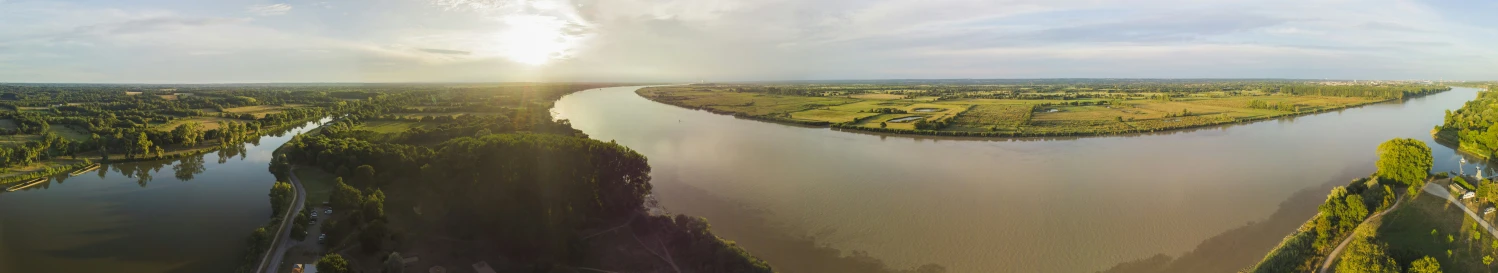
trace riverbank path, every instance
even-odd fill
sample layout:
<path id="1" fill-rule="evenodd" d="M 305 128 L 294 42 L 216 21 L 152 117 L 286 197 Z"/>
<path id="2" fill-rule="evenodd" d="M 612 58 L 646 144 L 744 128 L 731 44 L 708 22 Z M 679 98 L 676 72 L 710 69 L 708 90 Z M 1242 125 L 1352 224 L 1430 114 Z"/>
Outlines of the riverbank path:
<path id="1" fill-rule="evenodd" d="M 1471 210 L 1452 195 L 1445 187 L 1439 183 L 1427 183 L 1422 189 L 1423 193 L 1442 198 L 1459 208 L 1470 218 L 1481 225 L 1493 237 L 1498 239 L 1498 229 L 1495 228 L 1478 214 Z M 1354 236 L 1349 235 L 1342 243 L 1327 256 L 1328 258 L 1323 264 L 1318 271 L 1322 273 L 1330 272 L 1330 268 L 1335 262 L 1335 257 L 1339 257 L 1340 253 L 1351 240 Z M 1397 203 L 1389 209 L 1382 212 L 1377 216 L 1381 216 L 1397 207 Z M 1375 217 L 1369 217 L 1369 221 Z"/>
<path id="2" fill-rule="evenodd" d="M 1355 237 L 1350 231 L 1346 238 L 1340 242 L 1336 248 L 1335 248 L 1326 256 L 1327 258 L 1316 272 L 1323 273 L 1330 272 L 1330 268 L 1337 259 L 1336 259 L 1345 248 L 1352 240 Z M 1372 216 L 1368 217 L 1361 223 L 1357 226 L 1361 226 L 1374 219 L 1378 218 L 1399 207 L 1404 200 L 1408 198 L 1402 196 L 1397 198 L 1395 203 L 1388 208 Z M 1429 184 L 1436 184 L 1434 183 L 1426 183 Z"/>
<path id="3" fill-rule="evenodd" d="M 287 243 L 290 238 L 291 221 L 293 221 L 297 212 L 303 210 L 305 199 L 305 191 L 302 184 L 296 176 L 294 171 L 295 167 L 293 166 L 288 171 L 291 182 L 294 188 L 295 196 L 291 206 L 283 215 L 282 220 L 270 248 L 259 264 L 254 272 L 261 273 L 276 273 L 280 267 L 281 261 L 285 253 L 293 244 Z"/>

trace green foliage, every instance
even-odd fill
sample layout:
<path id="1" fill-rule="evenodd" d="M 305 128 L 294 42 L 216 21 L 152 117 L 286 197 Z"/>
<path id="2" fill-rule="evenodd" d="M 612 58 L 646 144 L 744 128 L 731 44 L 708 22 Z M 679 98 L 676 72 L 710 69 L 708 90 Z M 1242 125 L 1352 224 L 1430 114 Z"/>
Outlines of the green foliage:
<path id="1" fill-rule="evenodd" d="M 330 198 L 330 202 L 333 208 L 340 210 L 350 210 L 358 208 L 363 204 L 364 196 L 360 190 L 343 182 L 343 179 L 340 177 L 335 179 L 336 186 Z"/>
<path id="2" fill-rule="evenodd" d="M 1377 243 L 1371 238 L 1356 238 L 1346 249 L 1336 266 L 1336 272 L 1343 273 L 1397 273 L 1401 271 L 1398 265 L 1393 258 L 1389 257 L 1386 252 L 1387 246 Z"/>
<path id="3" fill-rule="evenodd" d="M 273 215 L 280 215 L 291 203 L 295 198 L 294 186 L 287 182 L 276 181 L 273 185 L 269 193 L 272 210 Z"/>
<path id="4" fill-rule="evenodd" d="M 1408 273 L 1441 273 L 1443 272 L 1438 261 L 1434 258 L 1426 256 L 1413 262 L 1409 269 Z M 1485 257 L 1485 261 L 1491 261 L 1491 257 Z"/>
<path id="5" fill-rule="evenodd" d="M 1408 185 L 1417 190 L 1423 185 L 1424 180 L 1428 177 L 1433 164 L 1433 159 L 1430 148 L 1422 141 L 1406 138 L 1389 140 L 1378 146 L 1378 159 L 1376 163 L 1377 169 L 1376 175 L 1381 178 L 1390 180 L 1403 185 Z M 1418 194 L 1419 191 L 1413 191 L 1412 194 Z"/>
<path id="6" fill-rule="evenodd" d="M 405 269 L 404 263 L 402 262 L 403 258 L 400 254 L 396 252 L 391 252 L 385 259 L 383 266 L 383 273 L 404 273 Z"/>
<path id="7" fill-rule="evenodd" d="M 341 255 L 336 253 L 332 254 L 329 254 L 319 259 L 316 263 L 316 268 L 318 272 L 323 273 L 323 272 L 330 273 L 353 273 L 350 269 L 348 261 L 344 259 Z"/>

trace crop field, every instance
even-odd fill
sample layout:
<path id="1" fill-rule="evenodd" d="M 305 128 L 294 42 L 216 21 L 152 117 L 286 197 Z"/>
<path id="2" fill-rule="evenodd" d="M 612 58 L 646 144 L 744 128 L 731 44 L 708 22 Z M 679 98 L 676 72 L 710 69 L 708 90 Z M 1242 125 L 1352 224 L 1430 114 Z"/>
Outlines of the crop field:
<path id="1" fill-rule="evenodd" d="M 698 86 L 648 87 L 636 92 L 642 96 L 659 102 L 692 108 L 710 109 L 720 113 L 783 118 L 800 121 L 825 122 L 858 128 L 894 130 L 916 130 L 915 121 L 937 122 L 946 121 L 938 131 L 1016 133 L 1031 135 L 1101 134 L 1156 131 L 1228 123 L 1339 108 L 1383 100 L 1379 98 L 1268 94 L 1259 91 L 1209 92 L 1169 95 L 1165 93 L 1140 92 L 1136 93 L 1082 92 L 1064 93 L 1077 99 L 1054 98 L 1054 93 L 1032 92 L 1015 92 L 1011 94 L 1027 98 L 992 98 L 1004 92 L 969 92 L 970 98 L 930 96 L 914 90 L 869 91 L 860 93 L 816 91 L 807 95 L 787 95 Z M 1265 107 L 1261 105 L 1280 105 L 1286 108 Z"/>

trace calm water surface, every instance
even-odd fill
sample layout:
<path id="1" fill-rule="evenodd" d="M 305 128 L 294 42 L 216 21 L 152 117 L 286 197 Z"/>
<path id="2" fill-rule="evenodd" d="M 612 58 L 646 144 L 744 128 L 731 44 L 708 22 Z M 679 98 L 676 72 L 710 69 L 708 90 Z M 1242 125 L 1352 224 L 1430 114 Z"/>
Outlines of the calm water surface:
<path id="1" fill-rule="evenodd" d="M 756 122 L 656 103 L 633 94 L 638 86 L 587 90 L 564 97 L 553 111 L 596 139 L 617 141 L 649 157 L 657 196 L 663 206 L 674 212 L 707 217 L 720 236 L 733 240 L 784 271 L 815 268 L 830 261 L 802 250 L 822 246 L 878 260 L 896 269 L 936 263 L 953 272 L 1095 272 L 1122 263 L 1161 254 L 1182 258 L 1180 263 L 1198 263 L 1191 272 L 1230 271 L 1250 265 L 1313 213 L 1329 187 L 1372 173 L 1376 145 L 1393 137 L 1424 139 L 1434 149 L 1437 172 L 1456 169 L 1458 154 L 1432 141 L 1429 132 L 1442 121 L 1443 113 L 1475 97 L 1476 89 L 1464 88 L 1415 99 L 1301 117 L 1166 134 L 1050 140 L 962 140 L 884 136 Z"/>
<path id="2" fill-rule="evenodd" d="M 313 127 L 310 123 L 279 135 L 265 136 L 254 142 L 217 152 L 175 160 L 106 164 L 98 170 L 73 177 L 64 176 L 46 184 L 18 192 L 0 193 L 0 272 L 232 272 L 238 264 L 248 235 L 272 216 L 268 194 L 275 177 L 267 171 L 272 151 L 294 136 Z"/>

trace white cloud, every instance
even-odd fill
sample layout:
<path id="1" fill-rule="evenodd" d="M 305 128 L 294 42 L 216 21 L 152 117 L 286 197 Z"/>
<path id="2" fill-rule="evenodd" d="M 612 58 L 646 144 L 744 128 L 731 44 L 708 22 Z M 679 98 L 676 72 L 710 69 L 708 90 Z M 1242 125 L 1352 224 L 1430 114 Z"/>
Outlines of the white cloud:
<path id="1" fill-rule="evenodd" d="M 270 4 L 254 5 L 247 8 L 247 11 L 253 14 L 261 16 L 273 16 L 287 14 L 293 7 L 287 4 L 281 3 L 277 4 Z"/>

